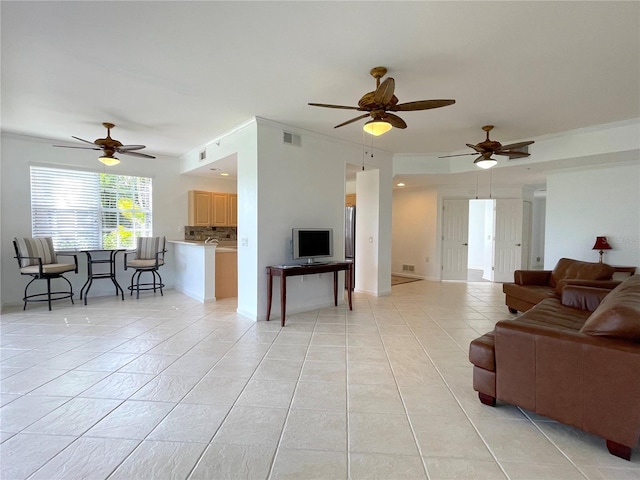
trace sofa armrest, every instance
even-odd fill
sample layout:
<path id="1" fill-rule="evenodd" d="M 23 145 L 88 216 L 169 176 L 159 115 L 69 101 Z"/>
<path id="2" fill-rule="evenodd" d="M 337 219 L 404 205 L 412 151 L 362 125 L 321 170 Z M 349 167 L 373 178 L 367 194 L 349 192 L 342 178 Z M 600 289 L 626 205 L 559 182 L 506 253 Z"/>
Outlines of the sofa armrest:
<path id="1" fill-rule="evenodd" d="M 572 285 L 567 285 L 562 289 L 561 300 L 562 305 L 569 307 L 592 312 L 596 309 L 604 298 L 609 294 L 611 290 L 604 288 L 598 288 L 576 285 L 570 284 Z"/>
<path id="2" fill-rule="evenodd" d="M 495 332 L 496 391 L 497 398 L 589 432 L 607 439 L 634 448 L 640 436 L 640 344 L 622 340 L 606 339 L 579 333 L 580 332 L 510 320 L 497 322 Z"/>
<path id="3" fill-rule="evenodd" d="M 516 284 L 523 285 L 532 285 L 545 286 L 549 285 L 552 271 L 548 270 L 515 270 L 514 273 L 514 280 Z"/>

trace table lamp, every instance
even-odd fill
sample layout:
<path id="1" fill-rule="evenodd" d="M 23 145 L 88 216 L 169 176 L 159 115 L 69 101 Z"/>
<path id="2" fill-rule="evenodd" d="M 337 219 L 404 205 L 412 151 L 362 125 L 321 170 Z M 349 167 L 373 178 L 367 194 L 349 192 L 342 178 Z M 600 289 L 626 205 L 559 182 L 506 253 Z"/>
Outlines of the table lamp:
<path id="1" fill-rule="evenodd" d="M 612 249 L 612 248 L 607 239 L 605 236 L 597 236 L 596 239 L 595 243 L 592 249 L 595 250 L 599 250 L 599 256 L 600 254 L 599 261 L 601 263 L 603 263 L 603 251 L 606 250 Z"/>

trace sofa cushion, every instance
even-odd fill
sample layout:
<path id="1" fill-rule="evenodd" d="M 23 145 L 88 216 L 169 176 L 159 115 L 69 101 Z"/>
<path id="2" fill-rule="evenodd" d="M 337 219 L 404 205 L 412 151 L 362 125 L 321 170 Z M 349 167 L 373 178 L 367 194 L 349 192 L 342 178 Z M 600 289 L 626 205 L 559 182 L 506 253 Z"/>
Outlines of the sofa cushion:
<path id="1" fill-rule="evenodd" d="M 561 258 L 557 263 L 552 272 L 550 280 L 550 286 L 556 287 L 557 293 L 561 293 L 561 290 L 564 285 L 561 281 L 567 279 L 600 280 L 604 280 L 611 279 L 615 271 L 613 267 L 604 263 L 596 263 L 580 261 L 566 258 Z"/>
<path id="2" fill-rule="evenodd" d="M 604 298 L 610 293 L 612 289 L 588 287 L 589 286 L 568 285 L 563 288 L 561 296 L 561 303 L 565 306 L 582 310 L 586 310 L 592 312 L 596 310 Z"/>
<path id="3" fill-rule="evenodd" d="M 608 294 L 593 313 L 589 317 L 580 331 L 589 335 L 629 340 L 640 343 L 640 275 L 634 275 L 626 280 Z"/>
<path id="4" fill-rule="evenodd" d="M 542 301 L 532 308 L 512 321 L 525 325 L 538 326 L 544 326 L 560 330 L 567 331 L 577 332 L 581 329 L 591 312 L 562 305 L 560 299 L 556 298 L 549 298 Z"/>

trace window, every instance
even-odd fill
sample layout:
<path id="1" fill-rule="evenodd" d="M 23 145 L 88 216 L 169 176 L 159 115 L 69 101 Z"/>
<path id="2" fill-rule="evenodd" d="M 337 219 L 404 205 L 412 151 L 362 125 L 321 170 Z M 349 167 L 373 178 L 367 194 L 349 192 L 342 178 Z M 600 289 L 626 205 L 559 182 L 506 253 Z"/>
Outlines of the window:
<path id="1" fill-rule="evenodd" d="M 137 236 L 152 236 L 152 178 L 115 175 L 111 174 L 31 166 L 31 196 L 32 230 L 33 236 L 51 236 L 56 250 L 95 248 L 134 248 Z"/>

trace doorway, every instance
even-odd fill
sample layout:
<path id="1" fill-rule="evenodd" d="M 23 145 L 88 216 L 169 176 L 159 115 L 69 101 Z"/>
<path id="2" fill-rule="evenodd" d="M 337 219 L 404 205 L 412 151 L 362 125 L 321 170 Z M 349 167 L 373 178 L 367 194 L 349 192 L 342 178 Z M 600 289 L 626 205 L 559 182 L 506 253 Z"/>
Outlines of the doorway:
<path id="1" fill-rule="evenodd" d="M 471 282 L 484 281 L 493 281 L 493 245 L 495 214 L 495 200 L 491 199 L 485 199 L 483 200 L 469 200 L 469 207 L 468 250 L 467 269 L 467 281 Z"/>
<path id="2" fill-rule="evenodd" d="M 523 215 L 525 209 L 530 209 L 530 203 L 519 199 L 472 200 L 466 199 L 444 199 L 443 204 L 442 231 L 442 280 L 512 282 L 514 270 L 522 268 L 524 258 L 528 258 L 528 239 L 523 243 L 523 234 L 531 235 L 531 228 L 524 228 L 524 221 L 530 222 L 531 214 Z"/>

